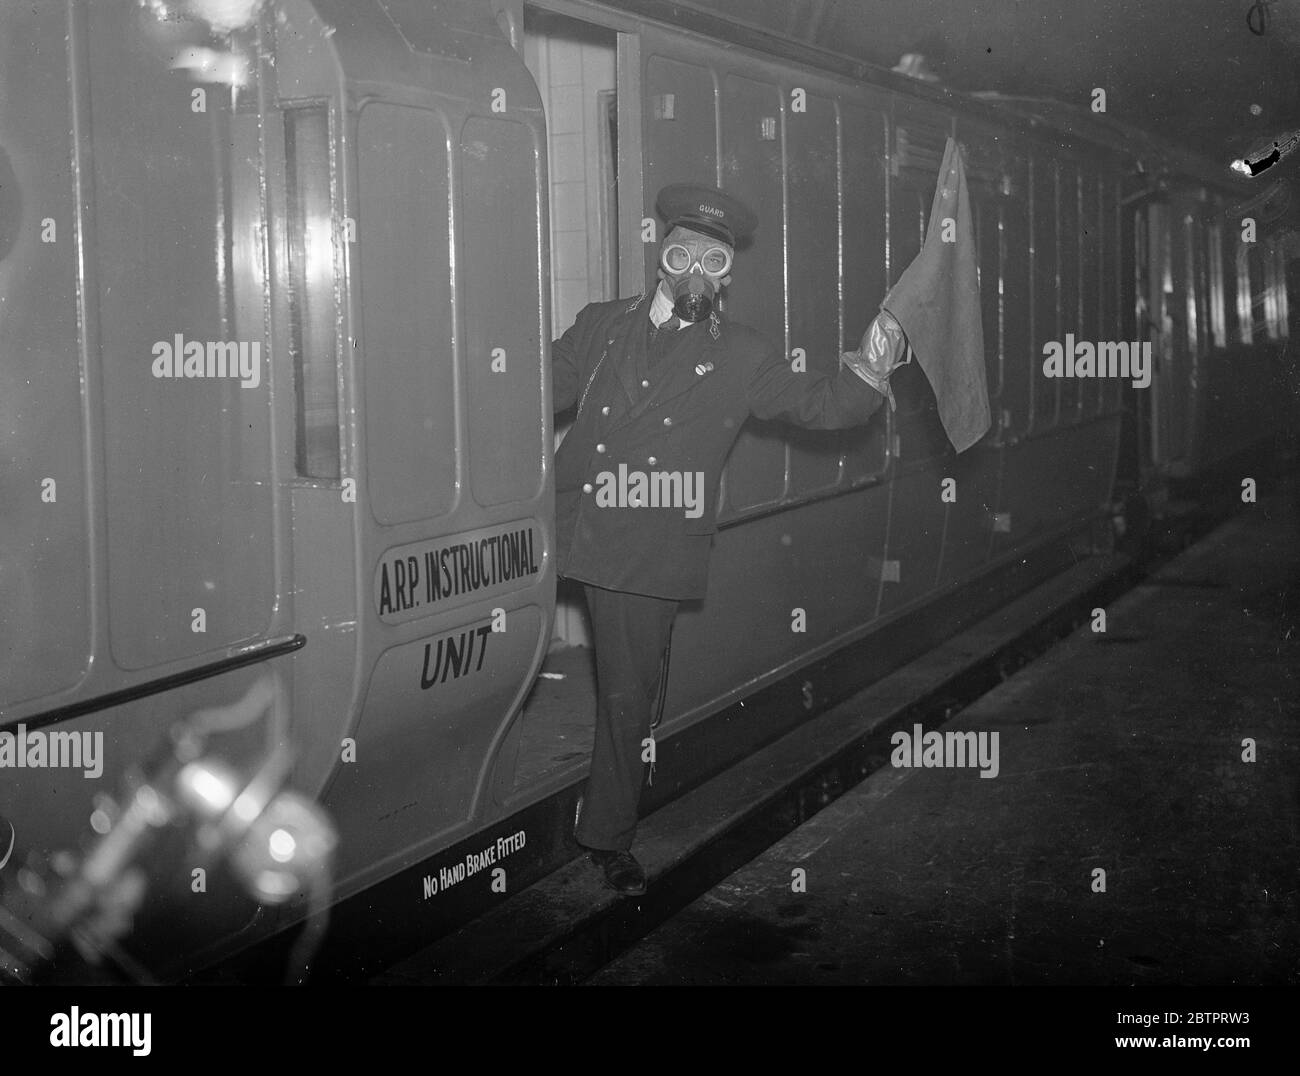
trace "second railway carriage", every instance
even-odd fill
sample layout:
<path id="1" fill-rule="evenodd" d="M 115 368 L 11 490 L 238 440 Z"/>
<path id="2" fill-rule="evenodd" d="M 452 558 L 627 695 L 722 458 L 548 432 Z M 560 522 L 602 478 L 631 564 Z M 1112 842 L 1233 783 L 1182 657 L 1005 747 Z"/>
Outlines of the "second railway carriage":
<path id="1" fill-rule="evenodd" d="M 11 738 L 75 732 L 103 745 L 94 765 L 0 767 L 0 812 L 16 843 L 4 881 L 27 859 L 76 844 L 88 816 L 180 716 L 239 696 L 268 669 L 286 684 L 294 786 L 320 799 L 339 825 L 338 897 L 386 885 L 399 919 L 465 917 L 500 895 L 454 869 L 482 847 L 509 848 L 509 892 L 559 862 L 586 761 L 554 707 L 588 721 L 589 673 L 549 682 L 552 717 L 530 692 L 549 649 L 586 642 L 578 610 L 554 581 L 549 345 L 585 301 L 638 293 L 654 282 L 656 190 L 669 181 L 719 182 L 758 210 L 763 226 L 741 259 L 725 308 L 819 371 L 859 338 L 888 288 L 921 247 L 944 141 L 952 133 L 967 148 L 994 428 L 978 447 L 955 457 L 915 364 L 895 377 L 899 408 L 855 432 L 817 434 L 751 423 L 726 465 L 708 598 L 683 610 L 675 635 L 654 807 L 924 643 L 896 630 L 927 609 L 947 631 L 1009 595 L 974 582 L 1023 587 L 1052 568 L 1048 551 L 1110 517 L 1121 453 L 1134 491 L 1227 457 L 1273 429 L 1266 379 L 1287 336 L 1287 245 L 1266 233 L 1247 249 L 1220 210 L 1242 197 L 1177 156 L 1018 105 L 966 99 L 679 4 L 463 0 L 266 0 L 227 26 L 201 3 L 110 0 L 32 6 L 3 0 L 0 18 L 0 727 Z M 261 917 L 222 890 L 198 901 L 182 854 L 154 869 L 152 901 L 176 909 L 201 943 L 179 955 L 140 935 L 140 954 L 176 974 L 290 922 L 299 911 Z M 1153 343 L 1152 385 L 1043 377 L 1043 347 L 1067 335 Z M 836 683 L 804 671 L 848 643 L 889 638 L 879 656 Z M 764 716 L 738 705 L 760 688 L 787 685 L 788 705 Z M 228 736 L 231 759 L 255 757 L 261 732 Z"/>

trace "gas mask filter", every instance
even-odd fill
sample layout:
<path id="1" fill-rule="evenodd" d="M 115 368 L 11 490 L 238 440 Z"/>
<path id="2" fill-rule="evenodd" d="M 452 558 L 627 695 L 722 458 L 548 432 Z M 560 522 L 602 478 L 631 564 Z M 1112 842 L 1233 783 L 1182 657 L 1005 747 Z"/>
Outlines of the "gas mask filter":
<path id="1" fill-rule="evenodd" d="M 716 239 L 705 237 L 695 238 L 676 239 L 665 245 L 661 254 L 661 266 L 668 278 L 671 289 L 674 312 L 686 322 L 696 322 L 708 317 L 711 312 L 719 281 L 729 273 L 733 259 L 731 248 Z"/>

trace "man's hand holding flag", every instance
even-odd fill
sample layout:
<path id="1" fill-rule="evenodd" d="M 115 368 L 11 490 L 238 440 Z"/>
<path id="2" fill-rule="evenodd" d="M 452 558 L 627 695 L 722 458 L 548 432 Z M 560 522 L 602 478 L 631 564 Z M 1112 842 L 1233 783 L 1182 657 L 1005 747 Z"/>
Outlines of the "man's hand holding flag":
<path id="1" fill-rule="evenodd" d="M 895 404 L 887 379 L 893 369 L 910 361 L 913 354 L 932 386 L 945 431 L 959 453 L 979 441 L 990 427 L 976 250 L 962 154 L 955 140 L 948 138 L 923 248 L 881 303 L 882 312 L 865 332 L 860 350 L 842 355 L 842 360 Z"/>

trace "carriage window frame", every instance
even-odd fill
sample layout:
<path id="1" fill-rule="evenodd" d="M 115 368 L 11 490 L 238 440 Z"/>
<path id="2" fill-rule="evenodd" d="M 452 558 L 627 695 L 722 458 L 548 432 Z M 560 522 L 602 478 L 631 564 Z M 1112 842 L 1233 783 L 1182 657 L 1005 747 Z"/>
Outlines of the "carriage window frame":
<path id="1" fill-rule="evenodd" d="M 295 421 L 294 430 L 295 471 L 299 477 L 336 483 L 342 480 L 341 394 L 336 317 L 337 260 L 332 190 L 334 118 L 328 100 L 290 104 L 282 109 L 285 171 L 286 259 L 290 365 L 293 371 Z"/>

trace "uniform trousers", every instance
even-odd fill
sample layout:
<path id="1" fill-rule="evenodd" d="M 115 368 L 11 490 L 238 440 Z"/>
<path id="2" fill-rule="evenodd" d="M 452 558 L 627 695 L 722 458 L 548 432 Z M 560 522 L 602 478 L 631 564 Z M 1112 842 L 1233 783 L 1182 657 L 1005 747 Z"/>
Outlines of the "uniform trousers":
<path id="1" fill-rule="evenodd" d="M 632 845 L 638 816 L 638 806 L 644 780 L 643 742 L 650 734 L 652 713 L 664 655 L 678 601 L 604 589 L 587 584 L 585 591 L 595 644 L 597 683 L 597 713 L 592 764 L 575 831 L 577 842 L 591 849 L 626 850 Z"/>

